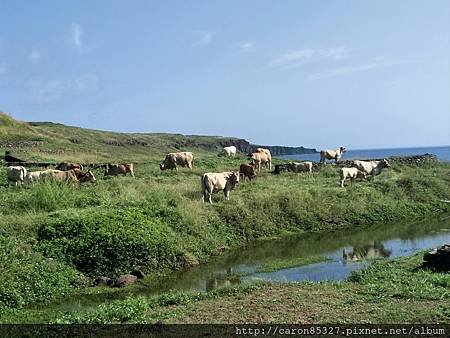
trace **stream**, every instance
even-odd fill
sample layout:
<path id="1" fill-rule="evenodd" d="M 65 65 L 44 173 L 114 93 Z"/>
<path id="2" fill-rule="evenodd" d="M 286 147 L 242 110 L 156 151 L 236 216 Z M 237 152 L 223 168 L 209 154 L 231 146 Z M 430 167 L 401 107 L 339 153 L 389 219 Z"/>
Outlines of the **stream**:
<path id="1" fill-rule="evenodd" d="M 335 231 L 331 232 L 296 235 L 265 241 L 256 241 L 245 246 L 213 258 L 208 263 L 195 266 L 183 271 L 175 271 L 158 279 L 152 278 L 145 278 L 136 285 L 114 293 L 103 292 L 73 295 L 44 306 L 30 307 L 37 310 L 46 309 L 65 311 L 84 310 L 102 303 L 132 295 L 156 295 L 170 290 L 191 291 L 207 291 L 226 286 L 261 280 L 273 282 L 318 281 L 343 281 L 355 270 L 361 269 L 374 259 L 386 258 L 390 259 L 402 256 L 406 256 L 450 242 L 450 214 L 444 214 L 439 217 L 421 221 L 376 225 L 370 227 Z M 268 265 L 272 264 L 270 271 L 262 272 L 260 268 Z M 312 257 L 321 258 L 310 264 L 304 264 Z M 289 262 L 278 269 L 274 262 Z"/>

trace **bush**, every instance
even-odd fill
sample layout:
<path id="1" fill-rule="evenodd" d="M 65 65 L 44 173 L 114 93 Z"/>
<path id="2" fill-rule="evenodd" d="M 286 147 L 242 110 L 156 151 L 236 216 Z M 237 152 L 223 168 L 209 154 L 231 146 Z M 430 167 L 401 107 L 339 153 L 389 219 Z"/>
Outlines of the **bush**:
<path id="1" fill-rule="evenodd" d="M 96 208 L 97 209 L 65 213 L 58 212 L 50 216 L 47 223 L 39 227 L 38 238 L 41 247 L 48 257 L 61 258 L 81 271 L 89 275 L 116 275 L 129 272 L 134 269 L 140 269 L 147 271 L 175 267 L 178 257 L 182 254 L 177 248 L 176 236 L 167 225 L 163 224 L 151 211 L 135 208 L 129 208 L 116 210 Z"/>
<path id="2" fill-rule="evenodd" d="M 21 242 L 14 238 L 0 235 L 0 272 L 2 277 L 0 280 L 0 312 L 7 308 L 17 308 L 35 302 L 44 302 L 56 297 L 70 292 L 72 288 L 80 283 L 81 279 L 75 270 L 62 263 L 43 257 L 40 253 L 33 251 L 30 245 Z"/>

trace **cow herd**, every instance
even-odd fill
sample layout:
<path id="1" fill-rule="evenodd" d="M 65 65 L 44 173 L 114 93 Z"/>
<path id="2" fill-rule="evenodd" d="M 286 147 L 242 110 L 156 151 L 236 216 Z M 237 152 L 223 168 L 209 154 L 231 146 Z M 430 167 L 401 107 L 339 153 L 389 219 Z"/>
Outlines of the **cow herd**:
<path id="1" fill-rule="evenodd" d="M 202 201 L 212 203 L 212 194 L 222 190 L 227 201 L 230 197 L 230 192 L 240 180 L 244 181 L 247 177 L 250 181 L 258 176 L 263 166 L 272 171 L 272 156 L 270 150 L 263 148 L 257 148 L 254 152 L 247 154 L 249 162 L 240 165 L 239 171 L 209 172 L 201 175 L 201 181 Z M 16 185 L 30 185 L 42 181 L 66 182 L 73 184 L 89 182 L 95 183 L 96 179 L 91 170 L 85 171 L 81 164 L 73 163 L 61 163 L 54 168 L 41 171 L 28 171 L 24 166 L 9 166 L 6 171 L 8 183 Z M 340 169 L 340 180 L 339 184 L 342 188 L 346 179 L 350 179 L 352 185 L 355 179 L 365 179 L 369 176 L 373 177 L 379 175 L 383 169 L 390 166 L 387 159 L 376 161 L 368 161 L 356 160 L 351 162 L 351 167 L 344 167 Z M 178 166 L 192 168 L 194 157 L 192 152 L 177 152 L 167 154 L 159 166 L 162 171 L 170 169 L 178 171 Z M 296 162 L 277 164 L 271 174 L 280 174 L 284 172 L 305 172 L 311 174 L 315 165 L 309 161 Z M 104 176 L 130 175 L 134 178 L 134 167 L 132 163 L 122 164 L 104 164 L 96 167 L 105 167 Z M 346 150 L 345 146 L 334 150 L 321 150 L 320 155 L 320 163 L 324 164 L 328 160 L 333 160 L 338 163 Z M 230 146 L 224 148 L 217 156 L 236 157 L 236 146 Z"/>

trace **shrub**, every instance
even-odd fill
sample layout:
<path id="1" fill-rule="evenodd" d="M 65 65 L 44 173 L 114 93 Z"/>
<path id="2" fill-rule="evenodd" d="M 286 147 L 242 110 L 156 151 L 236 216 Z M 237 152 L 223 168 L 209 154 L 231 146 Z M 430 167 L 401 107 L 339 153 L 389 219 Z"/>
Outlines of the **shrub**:
<path id="1" fill-rule="evenodd" d="M 14 238 L 0 235 L 0 273 L 2 277 L 0 280 L 0 310 L 7 308 L 17 308 L 35 302 L 44 302 L 56 297 L 70 292 L 72 288 L 80 283 L 81 279 L 75 270 L 62 263 L 44 257 L 39 253 L 32 250 L 31 246 Z"/>
<path id="2" fill-rule="evenodd" d="M 156 217 L 146 210 L 135 208 L 130 208 L 114 210 L 97 208 L 80 212 L 63 213 L 59 212 L 50 216 L 47 222 L 38 229 L 38 240 L 46 255 L 50 257 L 61 258 L 78 269 L 90 275 L 116 275 L 122 273 L 127 273 L 134 269 L 153 270 L 169 267 L 173 268 L 176 264 L 177 258 L 181 253 L 177 248 L 176 237 L 172 231 Z"/>

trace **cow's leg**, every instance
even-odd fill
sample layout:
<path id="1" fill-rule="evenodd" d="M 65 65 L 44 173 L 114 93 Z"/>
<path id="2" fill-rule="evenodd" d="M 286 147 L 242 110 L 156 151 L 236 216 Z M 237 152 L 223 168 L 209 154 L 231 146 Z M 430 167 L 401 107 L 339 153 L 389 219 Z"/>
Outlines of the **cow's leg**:
<path id="1" fill-rule="evenodd" d="M 340 187 L 343 188 L 344 187 L 344 183 L 345 179 L 341 179 L 340 182 Z"/>
<path id="2" fill-rule="evenodd" d="M 207 194 L 209 195 L 208 198 L 209 202 L 212 206 L 213 203 L 212 202 L 212 192 Z"/>
<path id="3" fill-rule="evenodd" d="M 224 190 L 225 199 L 228 201 L 229 199 L 230 191 L 228 190 Z"/>

